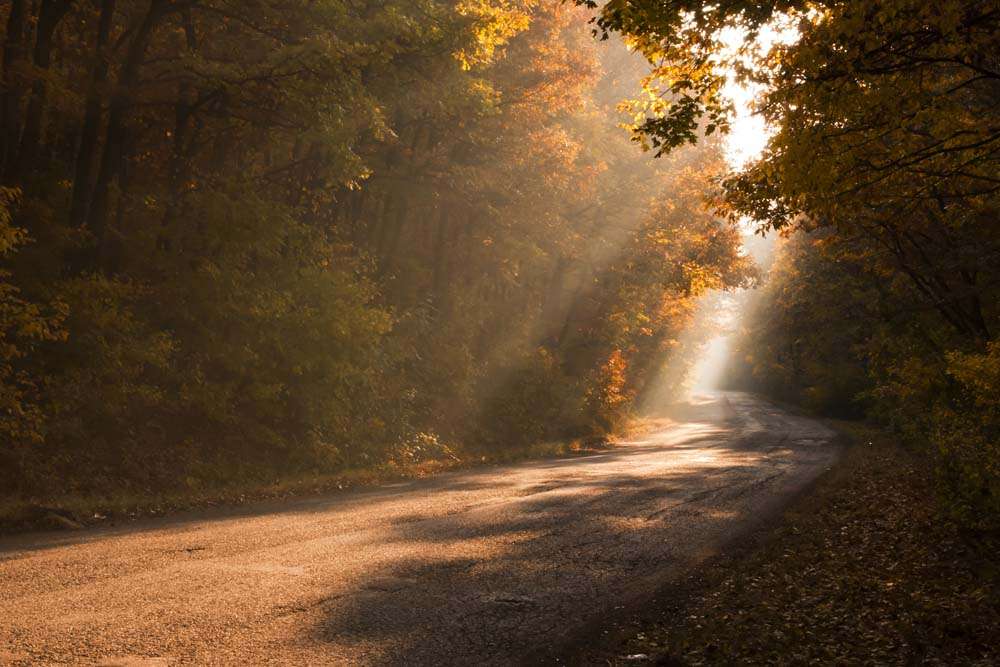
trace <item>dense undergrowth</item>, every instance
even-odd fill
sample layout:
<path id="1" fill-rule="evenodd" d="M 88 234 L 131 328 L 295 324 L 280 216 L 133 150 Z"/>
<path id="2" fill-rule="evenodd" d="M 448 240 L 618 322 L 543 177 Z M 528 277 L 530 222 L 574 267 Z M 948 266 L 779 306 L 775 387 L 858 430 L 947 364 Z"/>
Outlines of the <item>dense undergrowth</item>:
<path id="1" fill-rule="evenodd" d="M 259 471 L 250 479 L 233 478 L 196 488 L 131 490 L 127 488 L 106 488 L 96 493 L 69 492 L 62 495 L 52 492 L 41 498 L 10 497 L 0 500 L 0 534 L 12 534 L 42 530 L 70 530 L 109 525 L 184 512 L 253 505 L 261 507 L 268 502 L 367 489 L 393 482 L 421 479 L 448 472 L 483 466 L 503 465 L 541 458 L 581 456 L 603 451 L 614 446 L 612 440 L 598 439 L 537 442 L 530 445 L 468 451 L 456 451 L 444 446 L 414 448 L 383 461 L 368 463 L 360 467 L 340 467 L 330 472 L 318 470 L 276 473 L 268 480 Z"/>
<path id="2" fill-rule="evenodd" d="M 1000 525 L 1000 243 L 1000 45 L 1000 4 L 995 0 L 845 0 L 700 3 L 635 0 L 602 4 L 577 0 L 599 11 L 598 30 L 624 34 L 653 67 L 636 135 L 663 154 L 696 139 L 696 129 L 724 128 L 730 123 L 726 87 L 734 78 L 757 86 L 756 110 L 773 131 L 760 155 L 724 179 L 720 210 L 784 240 L 763 292 L 754 298 L 731 371 L 732 382 L 829 414 L 871 417 L 936 459 L 940 486 L 956 518 L 985 530 Z"/>
<path id="3" fill-rule="evenodd" d="M 940 314 L 922 307 L 903 276 L 880 276 L 850 252 L 857 241 L 845 242 L 835 237 L 800 234 L 781 243 L 765 289 L 754 295 L 732 365 L 732 383 L 739 387 L 753 389 L 802 406 L 820 415 L 868 417 L 935 462 L 938 495 L 961 521 L 970 527 L 991 530 L 1000 526 L 1000 344 L 969 339 L 956 332 Z M 982 291 L 986 321 L 994 324 L 997 287 L 993 277 L 984 276 Z M 893 309 L 906 315 L 886 317 Z"/>

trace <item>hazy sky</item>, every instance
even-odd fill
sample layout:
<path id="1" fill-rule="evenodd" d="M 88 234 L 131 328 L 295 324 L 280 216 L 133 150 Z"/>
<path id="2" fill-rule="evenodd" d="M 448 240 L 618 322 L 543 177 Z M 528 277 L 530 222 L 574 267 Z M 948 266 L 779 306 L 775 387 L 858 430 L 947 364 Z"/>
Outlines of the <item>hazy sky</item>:
<path id="1" fill-rule="evenodd" d="M 731 134 L 725 139 L 725 147 L 728 160 L 733 168 L 739 168 L 760 155 L 766 144 L 771 132 L 762 118 L 752 112 L 752 101 L 761 90 L 760 86 L 736 83 L 735 74 L 731 74 L 723 93 L 732 100 L 736 108 L 736 115 L 731 126 Z M 797 31 L 792 25 L 763 28 L 756 43 L 761 52 L 766 52 L 776 43 L 790 43 L 797 37 Z M 736 53 L 743 40 L 743 32 L 736 30 L 727 30 L 722 37 L 727 47 L 726 51 L 729 56 Z"/>

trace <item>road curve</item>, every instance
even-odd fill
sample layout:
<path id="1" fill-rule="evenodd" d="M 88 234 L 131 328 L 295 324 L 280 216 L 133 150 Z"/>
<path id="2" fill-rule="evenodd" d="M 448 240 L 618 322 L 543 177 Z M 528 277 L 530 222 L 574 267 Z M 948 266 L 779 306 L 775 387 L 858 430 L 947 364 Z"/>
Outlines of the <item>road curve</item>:
<path id="1" fill-rule="evenodd" d="M 770 515 L 832 463 L 838 452 L 829 428 L 745 394 L 719 392 L 688 403 L 649 433 L 605 454 L 474 470 L 332 497 L 261 505 L 245 510 L 190 515 L 77 533 L 43 534 L 0 540 L 0 664 L 78 663 L 116 665 L 224 664 L 507 664 L 524 662 L 544 647 L 565 647 L 582 638 L 579 633 L 614 610 L 637 605 Z"/>

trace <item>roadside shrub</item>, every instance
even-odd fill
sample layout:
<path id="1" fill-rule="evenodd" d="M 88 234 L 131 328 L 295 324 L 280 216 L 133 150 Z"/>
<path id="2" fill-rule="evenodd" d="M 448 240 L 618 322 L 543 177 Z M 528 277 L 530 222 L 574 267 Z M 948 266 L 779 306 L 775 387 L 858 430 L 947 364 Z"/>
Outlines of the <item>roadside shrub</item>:
<path id="1" fill-rule="evenodd" d="M 477 428 L 478 434 L 469 440 L 476 447 L 511 448 L 578 434 L 581 428 L 581 411 L 583 407 L 579 390 L 574 381 L 563 374 L 552 354 L 543 348 L 538 348 L 512 364 L 499 368 L 493 378 L 483 382 L 479 389 L 483 407 Z"/>
<path id="2" fill-rule="evenodd" d="M 140 302 L 151 297 L 148 289 L 134 282 L 98 276 L 83 276 L 62 282 L 58 289 L 68 308 L 65 326 L 67 344 L 49 345 L 38 358 L 45 389 L 46 437 L 44 463 L 36 467 L 61 483 L 61 492 L 96 492 L 110 485 L 146 488 L 160 485 L 175 474 L 169 470 L 184 457 L 172 439 L 178 427 L 180 383 L 176 375 L 178 347 L 174 336 L 153 326 L 141 313 Z M 52 485 L 53 479 L 37 479 L 37 486 Z"/>
<path id="3" fill-rule="evenodd" d="M 586 409 L 592 429 L 598 434 L 607 434 L 618 428 L 627 417 L 633 398 L 626 389 L 628 364 L 620 350 L 614 350 L 606 360 L 591 376 L 587 384 L 590 388 L 586 396 Z"/>
<path id="4" fill-rule="evenodd" d="M 45 342 L 61 340 L 64 336 L 62 325 L 65 309 L 59 302 L 47 307 L 25 300 L 16 286 L 10 282 L 11 274 L 0 265 L 0 483 L 7 489 L 24 488 L 28 475 L 33 475 L 38 463 L 35 450 L 43 440 L 46 426 L 45 415 L 39 403 L 39 378 L 26 370 L 26 360 L 39 345 Z M 0 187 L 0 262 L 11 257 L 17 249 L 30 241 L 25 231 L 13 225 L 11 221 L 11 208 L 16 204 L 18 192 Z"/>
<path id="5" fill-rule="evenodd" d="M 984 352 L 976 353 L 951 352 L 948 356 L 948 373 L 958 386 L 957 396 L 952 405 L 942 407 L 935 411 L 935 427 L 934 437 L 942 454 L 942 463 L 950 489 L 954 508 L 969 523 L 983 527 L 1000 527 L 1000 344 L 994 341 L 988 344 Z"/>

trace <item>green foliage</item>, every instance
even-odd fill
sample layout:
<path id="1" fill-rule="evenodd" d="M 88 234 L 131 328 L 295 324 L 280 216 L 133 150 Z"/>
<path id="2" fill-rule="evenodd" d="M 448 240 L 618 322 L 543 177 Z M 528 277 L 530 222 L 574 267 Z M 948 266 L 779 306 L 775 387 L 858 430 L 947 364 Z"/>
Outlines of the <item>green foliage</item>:
<path id="1" fill-rule="evenodd" d="M 68 3 L 52 25 L 38 20 L 45 1 L 27 6 L 25 24 L 4 8 L 0 18 L 11 43 L 0 89 L 0 180 L 23 193 L 17 202 L 3 190 L 0 334 L 4 488 L 24 498 L 189 492 L 443 456 L 462 448 L 498 455 L 505 449 L 612 430 L 628 415 L 651 369 L 676 342 L 697 293 L 742 284 L 750 271 L 733 227 L 703 205 L 719 165 L 718 145 L 692 149 L 674 161 L 654 164 L 635 151 L 619 128 L 618 102 L 642 76 L 643 64 L 620 45 L 598 52 L 579 9 L 531 0 L 340 2 L 191 0 L 127 0 Z"/>
<path id="2" fill-rule="evenodd" d="M 997 414 L 997 343 L 991 342 L 982 347 L 959 336 L 953 325 L 916 299 L 906 278 L 874 272 L 865 255 L 848 252 L 859 244 L 828 233 L 796 234 L 781 246 L 763 291 L 756 297 L 737 348 L 737 359 L 731 373 L 736 386 L 763 391 L 821 413 L 843 416 L 867 415 L 882 422 L 931 455 L 937 463 L 945 503 L 967 526 L 995 527 L 1000 508 L 997 500 L 1000 487 L 1000 425 Z"/>
<path id="3" fill-rule="evenodd" d="M 719 207 L 735 218 L 749 218 L 761 229 L 794 232 L 748 325 L 737 373 L 740 382 L 826 412 L 875 415 L 937 454 L 952 503 L 970 522 L 997 522 L 997 427 L 993 410 L 985 401 L 998 326 L 1000 236 L 997 232 L 1000 159 L 998 41 L 1000 7 L 995 1 L 833 0 L 826 2 L 707 3 L 632 0 L 601 5 L 596 19 L 599 30 L 620 32 L 646 56 L 655 70 L 643 103 L 635 108 L 637 138 L 664 151 L 695 138 L 697 126 L 726 128 L 719 84 L 730 75 L 762 86 L 757 108 L 776 131 L 760 159 L 724 180 L 725 196 Z M 795 32 L 765 51 L 757 39 L 763 30 Z M 986 380 L 972 380 L 973 368 Z M 722 49 L 727 40 L 741 48 Z"/>
<path id="4" fill-rule="evenodd" d="M 483 412 L 479 421 L 483 431 L 472 441 L 489 448 L 514 447 L 581 435 L 579 429 L 587 417 L 582 412 L 578 389 L 571 378 L 566 377 L 551 354 L 542 348 L 532 355 L 516 360 L 497 374 L 500 379 L 493 379 L 479 390 L 484 394 Z"/>
<path id="5" fill-rule="evenodd" d="M 55 286 L 69 311 L 64 325 L 68 344 L 53 346 L 41 356 L 47 430 L 45 452 L 22 472 L 30 489 L 42 488 L 54 478 L 63 480 L 62 492 L 74 492 L 76 484 L 100 486 L 134 475 L 141 485 L 164 478 L 166 468 L 173 462 L 164 429 L 169 422 L 176 343 L 168 333 L 156 330 L 140 313 L 142 301 L 150 292 L 134 282 L 86 274 Z M 74 472 L 78 469 L 88 470 L 85 477 Z"/>
<path id="6" fill-rule="evenodd" d="M 577 4 L 599 10 L 595 19 L 595 33 L 606 39 L 611 32 L 619 32 L 653 67 L 643 82 L 644 95 L 629 106 L 634 116 L 633 128 L 637 140 L 660 156 L 688 143 L 696 143 L 703 129 L 706 134 L 728 129 L 732 106 L 723 93 L 726 77 L 725 66 L 739 66 L 739 54 L 726 55 L 725 32 L 736 28 L 745 31 L 749 44 L 760 28 L 777 16 L 806 7 L 807 3 L 783 0 L 768 2 L 747 2 L 728 0 L 716 3 L 691 1 L 665 2 L 658 0 L 612 0 L 603 4 L 591 0 L 576 0 Z"/>
<path id="7" fill-rule="evenodd" d="M 832 239 L 800 234 L 781 242 L 763 287 L 751 298 L 741 334 L 738 339 L 730 372 L 731 381 L 739 386 L 761 390 L 784 401 L 800 404 L 816 412 L 843 417 L 861 416 L 867 405 L 861 394 L 872 387 L 866 370 L 865 343 L 878 316 L 873 308 L 878 298 L 876 288 L 848 272 L 826 253 Z"/>
<path id="8" fill-rule="evenodd" d="M 6 488 L 17 489 L 23 482 L 20 476 L 30 465 L 28 461 L 44 438 L 45 419 L 39 404 L 40 380 L 26 369 L 25 360 L 39 345 L 47 341 L 61 340 L 65 335 L 61 327 L 66 308 L 61 302 L 46 308 L 24 299 L 17 287 L 10 282 L 11 274 L 0 265 L 0 443 L 0 480 Z M 18 198 L 18 191 L 0 187 L 0 261 L 6 260 L 22 245 L 29 241 L 25 230 L 11 225 L 11 210 Z"/>
<path id="9" fill-rule="evenodd" d="M 933 414 L 933 439 L 942 454 L 942 465 L 946 471 L 948 487 L 952 492 L 953 507 L 967 523 L 984 527 L 995 527 L 995 517 L 1000 515 L 1000 344 L 992 341 L 982 353 L 952 351 L 947 354 L 946 372 L 958 387 L 950 387 L 955 393 L 949 400 L 939 402 Z"/>

